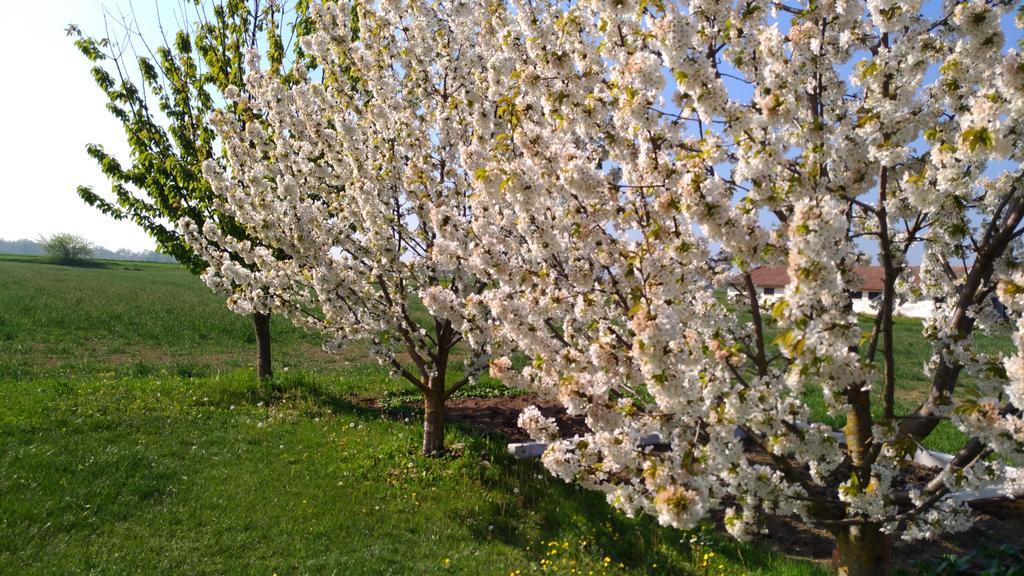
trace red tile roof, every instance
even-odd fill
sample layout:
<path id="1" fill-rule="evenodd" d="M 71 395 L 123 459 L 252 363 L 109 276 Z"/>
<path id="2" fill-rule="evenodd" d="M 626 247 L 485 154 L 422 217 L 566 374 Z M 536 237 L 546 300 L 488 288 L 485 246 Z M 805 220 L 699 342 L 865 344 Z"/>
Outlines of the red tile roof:
<path id="1" fill-rule="evenodd" d="M 790 281 L 785 267 L 761 267 L 752 271 L 751 275 L 754 285 L 760 287 L 780 288 L 786 286 Z M 884 286 L 884 269 L 880 266 L 855 267 L 855 271 L 862 280 L 859 289 L 870 291 L 882 291 Z"/>
<path id="2" fill-rule="evenodd" d="M 768 287 L 775 288 L 784 287 L 789 283 L 789 278 L 785 267 L 770 267 L 764 266 L 751 271 L 751 278 L 755 286 L 760 287 Z"/>

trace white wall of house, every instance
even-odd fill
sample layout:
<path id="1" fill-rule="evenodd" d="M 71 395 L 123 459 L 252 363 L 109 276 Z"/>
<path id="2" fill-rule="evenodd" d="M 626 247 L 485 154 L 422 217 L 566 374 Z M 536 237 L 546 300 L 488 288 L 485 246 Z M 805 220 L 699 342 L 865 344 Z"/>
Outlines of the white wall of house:
<path id="1" fill-rule="evenodd" d="M 934 302 L 927 300 L 925 301 L 907 302 L 897 307 L 896 314 L 900 316 L 923 319 L 930 317 L 935 310 Z"/>
<path id="2" fill-rule="evenodd" d="M 853 308 L 856 313 L 868 315 L 876 315 L 878 311 L 878 307 L 881 302 L 881 292 L 874 292 L 861 291 L 853 294 L 852 300 Z M 922 319 L 930 317 L 934 310 L 934 303 L 930 300 L 923 300 L 921 301 L 905 302 L 901 304 L 897 304 L 894 315 Z"/>
<path id="3" fill-rule="evenodd" d="M 881 292 L 858 291 L 852 294 L 853 312 L 866 315 L 876 315 L 881 301 Z M 934 303 L 928 299 L 923 301 L 906 302 L 897 306 L 894 315 L 922 319 L 930 317 L 934 309 Z M 777 301 L 785 292 L 785 288 L 772 288 L 756 287 L 760 302 L 764 305 L 770 305 Z M 728 290 L 732 294 L 739 293 L 733 287 Z"/>
<path id="4" fill-rule="evenodd" d="M 773 288 L 755 287 L 757 293 L 760 299 L 774 301 L 776 300 L 785 293 L 785 287 Z M 730 295 L 736 295 L 742 292 L 731 286 L 727 289 Z"/>

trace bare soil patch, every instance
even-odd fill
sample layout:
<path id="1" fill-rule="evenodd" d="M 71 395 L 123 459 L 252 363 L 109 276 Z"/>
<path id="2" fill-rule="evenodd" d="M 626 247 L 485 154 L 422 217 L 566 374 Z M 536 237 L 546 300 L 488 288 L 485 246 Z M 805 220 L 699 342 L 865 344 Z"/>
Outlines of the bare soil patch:
<path id="1" fill-rule="evenodd" d="M 544 416 L 555 418 L 563 437 L 587 431 L 583 418 L 569 416 L 562 405 L 555 402 L 539 400 L 531 396 L 516 396 L 511 397 L 479 398 L 459 398 L 451 400 L 447 403 L 447 418 L 449 422 L 465 425 L 482 432 L 503 434 L 510 442 L 529 442 L 531 438 L 516 424 L 521 411 L 531 405 L 536 405 Z"/>

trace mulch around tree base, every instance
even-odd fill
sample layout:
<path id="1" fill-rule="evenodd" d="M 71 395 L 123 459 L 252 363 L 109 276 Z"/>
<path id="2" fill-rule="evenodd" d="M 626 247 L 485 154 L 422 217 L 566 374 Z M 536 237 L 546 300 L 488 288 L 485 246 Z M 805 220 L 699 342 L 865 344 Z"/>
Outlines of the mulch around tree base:
<path id="1" fill-rule="evenodd" d="M 447 421 L 464 425 L 483 432 L 503 434 L 510 443 L 529 442 L 530 438 L 517 424 L 518 418 L 523 409 L 531 405 L 537 406 L 543 415 L 555 419 L 563 436 L 586 433 L 587 429 L 583 418 L 569 416 L 561 404 L 549 401 L 542 401 L 530 396 L 515 396 L 513 397 L 478 398 L 457 398 L 447 402 Z"/>
<path id="2" fill-rule="evenodd" d="M 970 530 L 957 534 L 946 534 L 935 540 L 912 542 L 895 541 L 893 553 L 898 565 L 912 570 L 918 561 L 935 559 L 947 554 L 964 554 L 973 550 L 1007 544 L 1024 550 L 1024 500 L 993 500 L 973 503 L 972 508 L 976 514 L 976 521 Z M 450 400 L 447 405 L 447 421 L 487 433 L 497 433 L 505 436 L 510 443 L 531 441 L 517 425 L 518 416 L 525 407 L 535 404 L 545 416 L 555 418 L 564 437 L 587 431 L 583 418 L 568 416 L 561 405 L 555 402 L 539 400 L 531 396 L 490 398 L 458 398 Z M 810 527 L 794 519 L 773 517 L 767 520 L 766 533 L 755 538 L 791 556 L 826 561 L 832 558 L 834 544 L 831 535 L 826 531 Z"/>

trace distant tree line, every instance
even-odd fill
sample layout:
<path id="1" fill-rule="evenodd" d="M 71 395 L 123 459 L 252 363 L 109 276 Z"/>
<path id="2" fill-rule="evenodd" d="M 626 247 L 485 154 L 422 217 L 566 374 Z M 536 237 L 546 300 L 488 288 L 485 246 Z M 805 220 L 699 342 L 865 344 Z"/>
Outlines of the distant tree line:
<path id="1" fill-rule="evenodd" d="M 172 263 L 176 262 L 174 258 L 152 250 L 134 251 L 126 249 L 111 250 L 103 247 L 92 247 L 92 257 L 99 259 L 108 259 Z M 23 255 L 45 255 L 46 251 L 40 241 L 26 239 L 12 240 L 0 239 L 0 254 Z"/>

